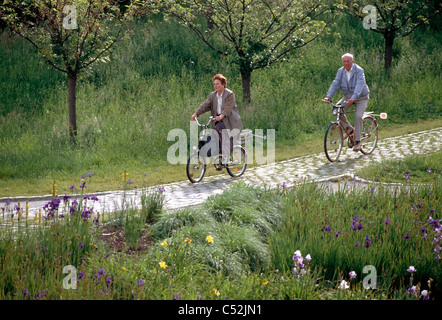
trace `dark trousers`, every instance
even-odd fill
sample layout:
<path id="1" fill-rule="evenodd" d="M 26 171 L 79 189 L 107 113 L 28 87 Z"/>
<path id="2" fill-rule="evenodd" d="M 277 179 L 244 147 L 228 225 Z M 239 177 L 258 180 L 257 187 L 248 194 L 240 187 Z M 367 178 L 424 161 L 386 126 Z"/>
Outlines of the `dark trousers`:
<path id="1" fill-rule="evenodd" d="M 233 137 L 230 137 L 230 146 L 226 145 L 225 146 L 224 145 L 225 149 L 229 148 L 231 150 L 226 150 L 226 152 L 225 154 L 223 151 L 223 129 L 226 129 L 226 127 L 223 121 L 217 121 L 214 126 L 214 130 L 218 133 L 219 139 L 219 153 L 220 155 L 229 156 L 230 154 L 233 150 Z"/>

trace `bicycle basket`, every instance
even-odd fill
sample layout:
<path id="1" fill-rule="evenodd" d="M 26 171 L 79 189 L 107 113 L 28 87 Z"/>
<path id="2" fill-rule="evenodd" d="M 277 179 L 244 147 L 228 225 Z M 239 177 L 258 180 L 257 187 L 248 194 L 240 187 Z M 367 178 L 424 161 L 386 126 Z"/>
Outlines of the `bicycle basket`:
<path id="1" fill-rule="evenodd" d="M 199 146 L 200 152 L 203 156 L 210 157 L 214 155 L 218 154 L 218 143 L 217 143 L 215 135 L 208 133 L 210 134 L 201 134 L 199 137 Z"/>

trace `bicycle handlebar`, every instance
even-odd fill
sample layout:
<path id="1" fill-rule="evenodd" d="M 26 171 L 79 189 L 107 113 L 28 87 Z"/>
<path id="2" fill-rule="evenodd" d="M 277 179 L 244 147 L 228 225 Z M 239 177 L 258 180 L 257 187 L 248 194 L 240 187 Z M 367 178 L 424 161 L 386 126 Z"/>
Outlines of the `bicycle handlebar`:
<path id="1" fill-rule="evenodd" d="M 331 101 L 333 100 L 328 100 L 322 99 L 322 101 L 326 103 L 330 103 L 333 107 L 342 107 L 347 104 L 347 100 L 343 100 L 340 106 L 338 106 Z"/>
<path id="2" fill-rule="evenodd" d="M 210 122 L 214 119 L 213 116 L 210 116 L 208 121 L 206 125 L 204 126 L 208 126 Z M 197 119 L 197 117 L 195 117 L 195 120 L 198 126 L 203 126 L 202 123 L 201 125 Z"/>

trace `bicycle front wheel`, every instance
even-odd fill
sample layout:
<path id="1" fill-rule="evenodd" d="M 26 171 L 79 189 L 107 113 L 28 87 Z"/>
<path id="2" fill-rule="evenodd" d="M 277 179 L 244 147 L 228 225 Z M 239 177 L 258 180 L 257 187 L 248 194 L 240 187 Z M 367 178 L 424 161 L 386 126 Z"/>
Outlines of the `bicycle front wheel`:
<path id="1" fill-rule="evenodd" d="M 378 137 L 378 128 L 377 123 L 375 119 L 369 116 L 367 116 L 363 118 L 363 123 L 361 135 L 361 152 L 364 154 L 371 154 L 375 149 L 377 145 Z"/>
<path id="2" fill-rule="evenodd" d="M 337 161 L 341 153 L 343 146 L 343 135 L 341 127 L 336 123 L 331 123 L 327 129 L 324 140 L 324 149 L 327 159 L 331 162 Z"/>
<path id="3" fill-rule="evenodd" d="M 241 147 L 237 146 L 239 147 L 234 147 L 234 148 L 230 156 L 229 162 L 226 167 L 227 171 L 231 177 L 239 177 L 245 172 L 247 164 L 247 155 L 246 151 L 244 147 Z"/>
<path id="4" fill-rule="evenodd" d="M 206 162 L 204 157 L 200 155 L 199 151 L 197 151 L 190 156 L 187 163 L 187 167 L 186 170 L 188 178 L 192 183 L 196 183 L 201 181 L 203 179 L 206 169 Z"/>

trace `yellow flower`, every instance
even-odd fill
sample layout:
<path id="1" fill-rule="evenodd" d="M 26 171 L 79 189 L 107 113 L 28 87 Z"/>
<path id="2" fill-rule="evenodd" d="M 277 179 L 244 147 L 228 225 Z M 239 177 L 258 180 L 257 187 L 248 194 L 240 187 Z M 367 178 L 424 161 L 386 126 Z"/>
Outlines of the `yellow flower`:
<path id="1" fill-rule="evenodd" d="M 209 235 L 206 237 L 206 241 L 209 243 L 213 243 L 214 241 L 213 237 Z"/>
<path id="2" fill-rule="evenodd" d="M 166 269 L 167 265 L 164 261 L 160 261 L 159 264 L 160 267 L 164 269 Z"/>
<path id="3" fill-rule="evenodd" d="M 214 295 L 219 296 L 220 294 L 220 293 L 215 287 L 213 290 Z"/>
<path id="4" fill-rule="evenodd" d="M 159 245 L 166 246 L 168 245 L 167 240 L 165 240 Z"/>
<path id="5" fill-rule="evenodd" d="M 124 267 L 123 266 L 122 270 L 127 271 L 129 270 L 127 269 Z"/>
<path id="6" fill-rule="evenodd" d="M 184 241 L 188 244 L 190 244 L 192 241 L 193 240 L 189 238 L 185 238 Z"/>
<path id="7" fill-rule="evenodd" d="M 268 285 L 269 281 L 266 281 L 261 284 L 263 285 Z"/>

